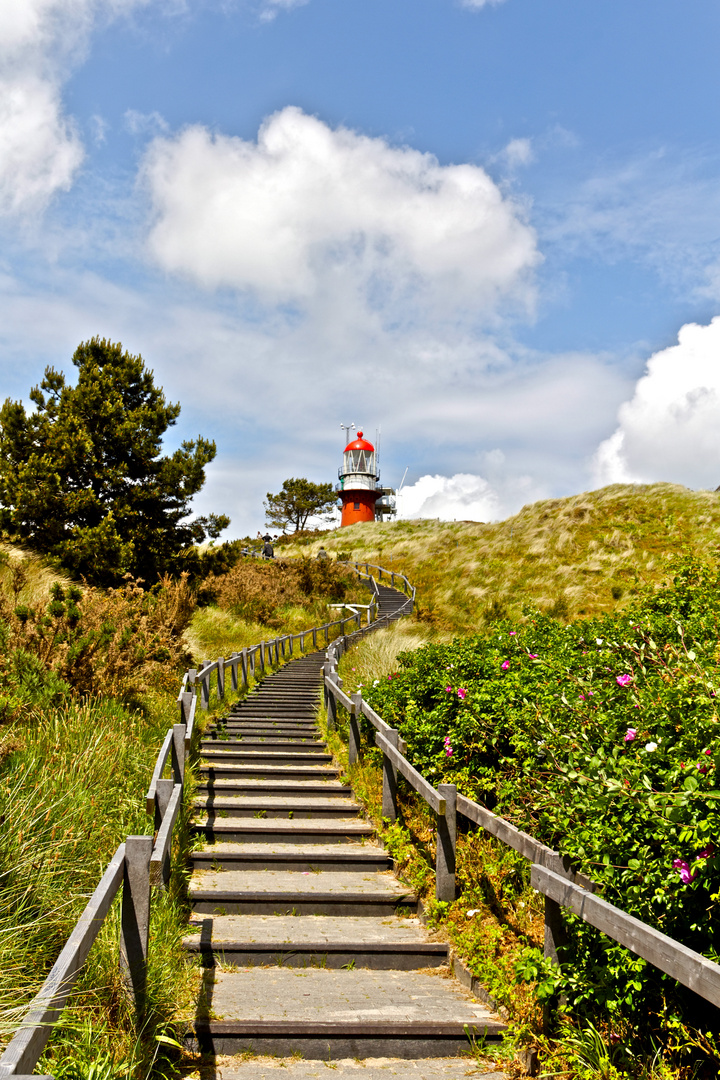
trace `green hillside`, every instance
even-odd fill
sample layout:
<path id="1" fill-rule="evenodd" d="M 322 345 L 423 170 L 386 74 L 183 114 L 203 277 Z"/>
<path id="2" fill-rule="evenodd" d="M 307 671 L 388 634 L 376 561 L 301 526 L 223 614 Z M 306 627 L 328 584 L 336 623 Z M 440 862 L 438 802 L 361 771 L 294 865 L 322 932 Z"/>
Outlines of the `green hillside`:
<path id="1" fill-rule="evenodd" d="M 624 605 L 646 583 L 661 582 L 670 560 L 686 549 L 704 557 L 720 549 L 720 495 L 709 491 L 693 491 L 678 485 L 657 484 L 649 485 L 616 485 L 562 499 L 547 500 L 526 506 L 516 515 L 496 524 L 418 520 L 355 525 L 321 535 L 328 552 L 346 554 L 353 560 L 371 561 L 406 573 L 418 591 L 419 619 L 439 629 L 467 632 L 504 614 L 516 616 L 527 602 L 564 619 L 606 613 Z M 277 553 L 292 555 L 317 551 L 321 538 L 309 542 L 285 544 Z"/>

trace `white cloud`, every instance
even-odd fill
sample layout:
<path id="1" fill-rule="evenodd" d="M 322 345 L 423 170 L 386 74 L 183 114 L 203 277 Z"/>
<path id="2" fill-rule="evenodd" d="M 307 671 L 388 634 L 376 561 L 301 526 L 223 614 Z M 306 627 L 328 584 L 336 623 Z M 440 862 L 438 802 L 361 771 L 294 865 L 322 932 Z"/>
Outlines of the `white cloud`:
<path id="1" fill-rule="evenodd" d="M 501 161 L 508 168 L 512 170 L 530 164 L 535 158 L 532 142 L 528 137 L 511 139 L 497 156 L 497 160 Z"/>
<path id="2" fill-rule="evenodd" d="M 125 127 L 132 135 L 155 135 L 159 132 L 166 132 L 168 129 L 168 125 L 162 115 L 156 111 L 149 113 L 144 113 L 131 109 L 127 109 L 123 117 Z"/>
<path id="3" fill-rule="evenodd" d="M 534 214 L 544 245 L 557 244 L 565 259 L 577 253 L 584 259 L 591 257 L 613 263 L 630 258 L 644 262 L 687 299 L 688 293 L 720 300 L 720 266 L 715 239 L 720 228 L 720 187 L 717 182 L 718 158 L 705 153 L 661 148 L 618 161 L 601 163 L 589 178 L 580 179 L 568 168 L 564 181 L 555 190 L 552 204 L 535 202 Z"/>
<path id="4" fill-rule="evenodd" d="M 497 519 L 500 515 L 500 501 L 497 494 L 482 476 L 461 473 L 450 477 L 438 475 L 427 475 L 422 477 L 413 485 L 403 488 L 397 499 L 399 518 L 439 518 L 443 520 L 465 520 L 488 521 Z"/>
<path id="5" fill-rule="evenodd" d="M 289 10 L 306 4 L 309 0 L 265 0 L 260 9 L 260 17 L 262 21 L 268 22 L 273 20 L 280 12 Z"/>
<path id="6" fill-rule="evenodd" d="M 62 115 L 57 89 L 49 80 L 31 75 L 0 79 L 0 213 L 10 213 L 44 206 L 50 196 L 57 190 L 67 190 L 83 157 L 82 145 L 72 122 Z"/>
<path id="7" fill-rule="evenodd" d="M 508 299 L 531 302 L 530 273 L 539 260 L 534 235 L 516 204 L 505 196 L 481 168 L 468 164 L 441 166 L 435 157 L 341 128 L 334 130 L 297 108 L 288 107 L 271 116 L 262 126 L 256 143 L 209 133 L 204 127 L 190 127 L 174 138 L 157 138 L 146 156 L 144 172 L 155 215 L 149 246 L 160 265 L 209 287 L 229 286 L 253 292 L 265 302 L 316 305 L 332 297 L 331 307 L 350 303 L 361 294 L 368 318 L 390 310 L 394 320 L 413 307 L 443 318 L 461 309 L 487 317 Z"/>
<path id="8" fill-rule="evenodd" d="M 461 6 L 473 10 L 478 10 L 488 5 L 495 5 L 504 2 L 504 0 L 461 0 Z"/>
<path id="9" fill-rule="evenodd" d="M 657 352 L 648 361 L 645 375 L 637 382 L 633 398 L 620 406 L 617 430 L 598 447 L 593 461 L 597 483 L 671 481 L 689 486 L 714 489 L 720 482 L 720 316 L 706 326 L 687 324 L 679 331 L 678 344 Z"/>
<path id="10" fill-rule="evenodd" d="M 85 49 L 92 26 L 99 18 L 108 19 L 149 0 L 2 0 L 0 7 L 0 206 L 0 215 L 36 211 L 43 208 L 55 192 L 68 189 L 84 155 L 82 144 L 73 121 L 64 114 L 61 99 L 62 82 Z"/>
<path id="11" fill-rule="evenodd" d="M 434 475 L 421 476 L 414 484 L 402 489 L 397 498 L 398 518 L 438 518 L 443 521 L 462 520 L 488 522 L 500 520 L 512 513 L 516 512 L 526 503 L 543 497 L 547 490 L 527 475 L 507 477 L 499 483 L 492 483 L 481 475 L 465 473 L 459 473 L 452 476 Z M 491 451 L 487 458 L 494 454 L 496 461 L 505 457 L 500 451 Z"/>

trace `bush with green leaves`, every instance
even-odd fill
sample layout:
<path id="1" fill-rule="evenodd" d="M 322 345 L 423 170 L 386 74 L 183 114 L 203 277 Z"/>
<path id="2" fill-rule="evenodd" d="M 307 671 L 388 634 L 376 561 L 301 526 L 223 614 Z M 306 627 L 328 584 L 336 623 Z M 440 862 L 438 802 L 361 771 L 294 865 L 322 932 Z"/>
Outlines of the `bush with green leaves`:
<path id="1" fill-rule="evenodd" d="M 412 763 L 433 783 L 450 782 L 540 840 L 568 855 L 574 864 L 600 884 L 603 898 L 710 958 L 718 961 L 717 927 L 720 895 L 720 784 L 720 727 L 717 695 L 720 691 L 720 570 L 689 557 L 679 564 L 673 581 L 644 595 L 622 613 L 562 625 L 547 615 L 529 611 L 519 623 L 501 622 L 487 635 L 428 645 L 399 657 L 399 669 L 364 692 L 386 721 L 401 730 Z M 571 940 L 560 969 L 549 976 L 539 956 L 526 956 L 518 977 L 537 978 L 545 994 L 563 994 L 572 1010 L 639 1022 L 651 1016 L 668 1033 L 679 1023 L 702 1029 L 714 1009 L 640 959 L 572 916 L 568 916 Z"/>

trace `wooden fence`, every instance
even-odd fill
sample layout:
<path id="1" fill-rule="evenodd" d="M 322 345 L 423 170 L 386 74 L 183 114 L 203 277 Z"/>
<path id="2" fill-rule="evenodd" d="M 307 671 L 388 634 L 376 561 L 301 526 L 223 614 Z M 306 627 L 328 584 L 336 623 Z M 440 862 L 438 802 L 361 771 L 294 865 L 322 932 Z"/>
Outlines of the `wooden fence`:
<path id="1" fill-rule="evenodd" d="M 338 706 L 347 712 L 349 763 L 354 764 L 361 755 L 360 717 L 366 718 L 375 730 L 374 742 L 382 751 L 382 817 L 392 822 L 398 819 L 398 772 L 433 810 L 436 818 L 436 899 L 444 901 L 456 900 L 455 870 L 458 813 L 473 822 L 531 862 L 531 886 L 545 897 L 544 954 L 554 961 L 567 961 L 568 939 L 562 909 L 567 909 L 716 1006 L 720 1006 L 720 965 L 644 923 L 596 895 L 598 884 L 573 868 L 567 858 L 460 793 L 454 784 L 439 784 L 435 789 L 405 757 L 406 747 L 397 729 L 391 728 L 363 699 L 361 694 L 345 695 L 337 670 L 338 662 L 350 641 L 334 642 L 328 651 L 324 682 L 328 721 L 331 730 L 336 729 Z"/>
<path id="2" fill-rule="evenodd" d="M 50 972 L 29 1007 L 17 1031 L 0 1058 L 0 1077 L 28 1077 L 34 1070 L 116 896 L 122 888 L 119 962 L 128 992 L 133 997 L 138 1019 L 142 1023 L 145 1001 L 151 897 L 152 889 L 164 889 L 169 881 L 173 830 L 183 804 L 184 778 L 195 727 L 197 706 L 209 709 L 213 681 L 217 701 L 223 700 L 226 693 L 226 674 L 229 667 L 232 692 L 248 688 L 252 679 L 262 678 L 266 671 L 294 655 L 296 646 L 300 653 L 330 644 L 345 648 L 360 637 L 384 626 L 392 619 L 412 612 L 415 592 L 405 576 L 368 564 L 351 564 L 361 581 L 374 593 L 366 614 L 365 626 L 360 612 L 293 635 L 282 635 L 185 672 L 177 701 L 180 720 L 168 730 L 156 761 L 146 798 L 146 811 L 154 820 L 154 835 L 129 836 L 118 848 Z M 401 609 L 389 616 L 378 617 L 377 587 L 372 571 L 400 586 L 408 596 Z M 338 637 L 331 643 L 331 633 L 339 631 Z"/>

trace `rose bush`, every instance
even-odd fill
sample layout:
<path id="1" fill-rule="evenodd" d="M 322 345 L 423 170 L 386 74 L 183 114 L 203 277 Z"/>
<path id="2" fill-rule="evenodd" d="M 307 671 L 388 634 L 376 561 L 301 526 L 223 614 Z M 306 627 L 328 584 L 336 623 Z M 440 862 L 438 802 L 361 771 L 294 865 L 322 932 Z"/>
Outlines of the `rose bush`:
<path id="1" fill-rule="evenodd" d="M 498 624 L 491 634 L 424 646 L 400 657 L 398 673 L 365 691 L 371 704 L 407 740 L 409 760 L 433 783 L 448 782 L 567 856 L 599 884 L 604 899 L 712 959 L 718 960 L 717 924 L 720 898 L 719 802 L 720 730 L 717 695 L 720 690 L 720 570 L 687 557 L 676 569 L 674 580 L 657 591 L 649 591 L 625 612 L 564 625 L 535 610 L 520 624 Z M 679 1023 L 699 1028 L 714 1009 L 651 966 L 572 916 L 568 916 L 572 940 L 556 979 L 542 982 L 546 992 L 563 993 L 572 1008 L 638 1020 L 654 1014 L 666 1031 Z"/>

